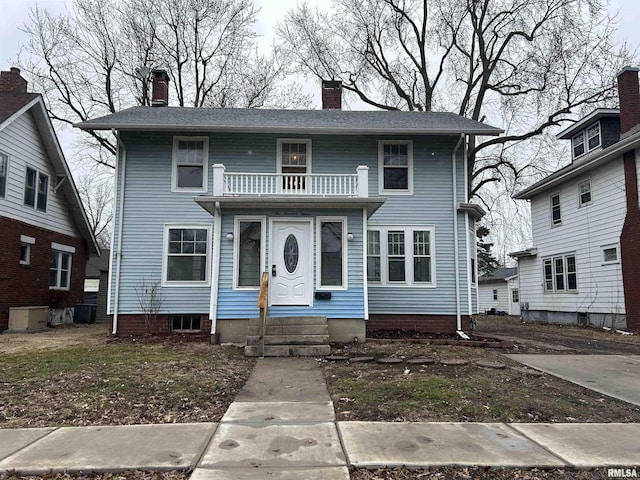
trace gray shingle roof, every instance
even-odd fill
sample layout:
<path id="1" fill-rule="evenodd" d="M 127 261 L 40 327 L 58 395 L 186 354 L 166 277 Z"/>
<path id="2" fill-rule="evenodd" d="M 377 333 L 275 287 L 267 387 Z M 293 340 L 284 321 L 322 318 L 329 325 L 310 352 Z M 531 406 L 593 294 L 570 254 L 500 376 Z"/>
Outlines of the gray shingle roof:
<path id="1" fill-rule="evenodd" d="M 517 267 L 499 267 L 490 275 L 480 277 L 479 280 L 480 283 L 490 283 L 498 281 L 503 281 L 517 274 Z"/>
<path id="2" fill-rule="evenodd" d="M 440 112 L 370 111 L 235 109 L 172 107 L 134 107 L 113 114 L 76 124 L 78 128 L 89 130 L 104 130 L 108 129 L 127 130 L 215 131 L 315 133 L 362 134 L 392 134 L 396 133 L 409 134 L 470 134 L 494 136 L 500 134 L 502 130 L 452 113 Z"/>

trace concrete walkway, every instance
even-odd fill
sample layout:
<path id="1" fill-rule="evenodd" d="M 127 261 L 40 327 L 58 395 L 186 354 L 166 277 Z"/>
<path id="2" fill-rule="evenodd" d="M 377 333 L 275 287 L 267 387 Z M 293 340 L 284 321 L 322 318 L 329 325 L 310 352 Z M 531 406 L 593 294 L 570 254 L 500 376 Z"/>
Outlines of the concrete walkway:
<path id="1" fill-rule="evenodd" d="M 246 386 L 219 423 L 93 427 L 45 428 L 0 430 L 0 471 L 14 470 L 26 474 L 68 471 L 120 471 L 138 468 L 151 470 L 194 469 L 192 480 L 297 479 L 349 480 L 348 467 L 473 465 L 495 467 L 637 467 L 640 463 L 640 424 L 528 424 L 336 422 L 332 405 L 320 369 L 313 359 L 260 359 Z"/>

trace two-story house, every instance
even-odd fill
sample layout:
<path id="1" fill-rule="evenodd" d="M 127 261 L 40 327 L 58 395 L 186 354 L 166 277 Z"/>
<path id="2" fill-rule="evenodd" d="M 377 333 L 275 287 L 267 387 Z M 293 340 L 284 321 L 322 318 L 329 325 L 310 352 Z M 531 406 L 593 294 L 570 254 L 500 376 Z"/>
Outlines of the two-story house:
<path id="1" fill-rule="evenodd" d="M 0 72 L 0 330 L 24 330 L 45 327 L 47 323 L 62 323 L 72 321 L 74 304 L 82 303 L 85 265 L 87 255 L 100 253 L 41 96 L 27 91 L 27 84 L 16 67 L 8 71 Z"/>
<path id="2" fill-rule="evenodd" d="M 154 71 L 153 90 L 154 106 L 134 108 L 78 124 L 81 129 L 114 130 L 118 138 L 116 213 L 110 273 L 109 304 L 113 335 L 140 333 L 145 329 L 144 316 L 136 291 L 142 284 L 156 286 L 163 302 L 154 328 L 163 332 L 207 331 L 218 336 L 220 341 L 242 341 L 246 335 L 248 319 L 258 316 L 257 302 L 262 271 L 269 273 L 268 312 L 273 317 L 327 317 L 331 341 L 364 341 L 366 329 L 405 328 L 426 331 L 464 332 L 477 305 L 475 274 L 475 220 L 484 213 L 479 206 L 468 203 L 465 147 L 468 135 L 498 135 L 501 130 L 453 114 L 391 111 L 342 111 L 340 82 L 323 82 L 323 110 L 270 110 L 167 107 L 167 73 Z"/>
<path id="3" fill-rule="evenodd" d="M 557 138 L 570 140 L 572 160 L 570 164 L 515 195 L 515 199 L 530 200 L 533 241 L 533 248 L 511 254 L 518 262 L 522 315 L 523 321 L 541 321 L 555 323 L 574 323 L 640 329 L 640 321 L 631 320 L 628 302 L 633 296 L 631 284 L 638 284 L 638 265 L 633 267 L 632 260 L 640 247 L 638 228 L 637 162 L 640 155 L 640 95 L 638 85 L 638 69 L 627 67 L 618 76 L 620 109 L 597 109 L 559 134 Z M 623 226 L 628 232 L 627 248 L 620 248 L 624 243 Z"/>

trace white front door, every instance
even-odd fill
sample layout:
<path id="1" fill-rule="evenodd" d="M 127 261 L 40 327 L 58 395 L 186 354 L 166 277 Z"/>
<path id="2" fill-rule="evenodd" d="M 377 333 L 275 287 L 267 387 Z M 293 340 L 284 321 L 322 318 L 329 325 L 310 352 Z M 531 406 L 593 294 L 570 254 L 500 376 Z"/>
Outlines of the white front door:
<path id="1" fill-rule="evenodd" d="M 311 220 L 295 220 L 273 220 L 270 235 L 270 262 L 271 268 L 270 289 L 270 305 L 311 305 L 313 288 L 312 263 L 312 247 Z"/>

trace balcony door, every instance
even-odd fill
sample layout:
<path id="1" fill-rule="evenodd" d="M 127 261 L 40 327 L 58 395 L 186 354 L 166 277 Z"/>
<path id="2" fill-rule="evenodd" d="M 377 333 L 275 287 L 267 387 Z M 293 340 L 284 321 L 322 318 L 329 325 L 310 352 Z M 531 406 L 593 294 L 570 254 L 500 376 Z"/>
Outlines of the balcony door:
<path id="1" fill-rule="evenodd" d="M 272 220 L 270 232 L 270 262 L 271 268 L 270 289 L 270 305 L 283 305 L 311 306 L 312 302 L 313 285 L 312 264 L 312 225 L 311 220 L 289 219 Z"/>

